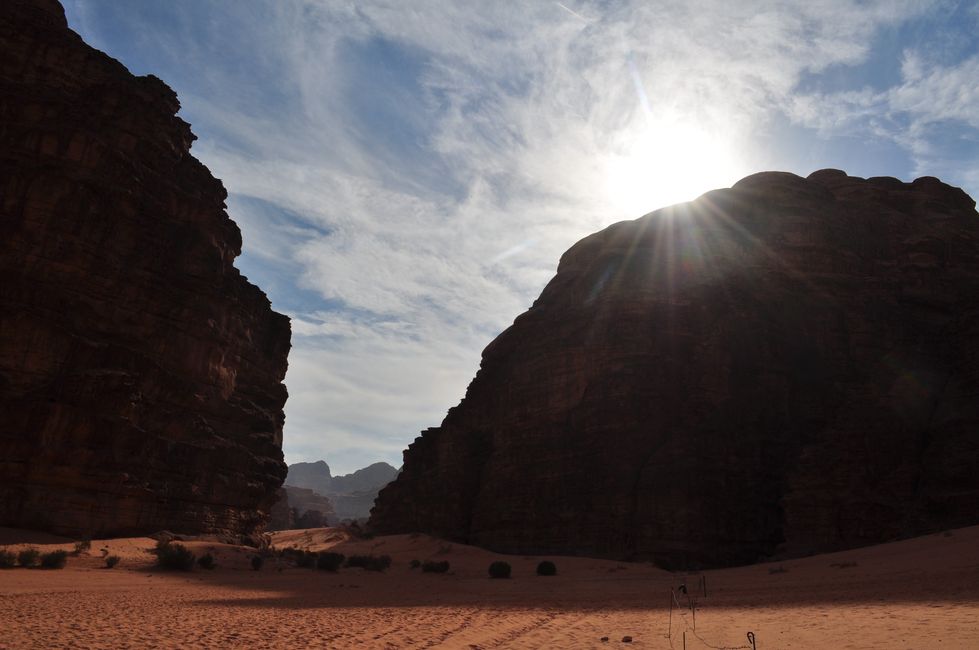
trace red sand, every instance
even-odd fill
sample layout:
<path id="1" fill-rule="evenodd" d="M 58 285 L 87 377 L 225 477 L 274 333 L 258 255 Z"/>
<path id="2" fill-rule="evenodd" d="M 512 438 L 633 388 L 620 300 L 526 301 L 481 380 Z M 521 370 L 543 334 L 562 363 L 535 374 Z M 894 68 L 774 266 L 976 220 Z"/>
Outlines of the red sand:
<path id="1" fill-rule="evenodd" d="M 219 565 L 215 571 L 165 572 L 153 568 L 152 539 L 142 538 L 93 541 L 91 551 L 69 559 L 66 570 L 12 569 L 0 571 L 0 648 L 431 648 L 598 648 L 609 647 L 682 648 L 684 631 L 688 649 L 747 645 L 746 632 L 755 632 L 757 648 L 979 648 L 979 526 L 870 548 L 764 565 L 704 572 L 709 597 L 694 593 L 701 576 L 663 572 L 647 565 L 578 558 L 553 558 L 559 575 L 545 578 L 534 575 L 539 558 L 504 556 L 427 537 L 403 535 L 353 541 L 338 530 L 289 531 L 273 534 L 274 545 L 332 549 L 347 554 L 388 554 L 395 562 L 385 574 L 345 568 L 336 574 L 297 568 L 272 557 L 259 572 L 250 569 L 252 549 L 205 542 L 186 542 L 195 553 L 213 552 Z M 30 543 L 40 550 L 73 549 L 70 540 L 0 528 L 0 543 L 15 551 Z M 450 561 L 450 575 L 423 574 L 408 567 L 411 559 Z M 696 630 L 687 598 L 678 593 L 681 609 L 669 613 L 670 589 L 685 581 L 696 604 Z M 490 580 L 485 570 L 493 559 L 504 559 L 513 565 L 512 579 Z M 106 570 L 100 556 L 102 547 L 123 559 L 115 569 Z M 630 646 L 621 642 L 626 634 L 634 639 Z"/>

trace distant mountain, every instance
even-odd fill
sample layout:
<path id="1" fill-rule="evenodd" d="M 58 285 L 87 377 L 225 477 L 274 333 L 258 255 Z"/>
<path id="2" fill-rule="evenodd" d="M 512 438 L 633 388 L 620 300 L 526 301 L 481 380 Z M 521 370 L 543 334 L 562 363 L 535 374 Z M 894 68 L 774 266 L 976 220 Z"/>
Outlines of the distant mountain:
<path id="1" fill-rule="evenodd" d="M 314 462 L 301 462 L 289 466 L 285 485 L 309 489 L 330 499 L 334 506 L 336 519 L 341 521 L 347 519 L 364 519 L 368 517 L 378 492 L 398 475 L 398 470 L 388 463 L 378 462 L 347 475 L 333 477 L 327 463 L 323 460 Z"/>
<path id="2" fill-rule="evenodd" d="M 332 481 L 332 491 L 339 493 L 352 493 L 376 490 L 386 485 L 396 477 L 398 473 L 397 469 L 385 462 L 378 462 L 356 471 L 349 475 L 334 477 Z"/>
<path id="3" fill-rule="evenodd" d="M 302 462 L 294 464 L 288 466 L 288 473 L 284 483 L 288 485 L 310 489 L 323 495 L 332 491 L 332 484 L 333 478 L 328 464 L 323 460 L 314 462 Z"/>

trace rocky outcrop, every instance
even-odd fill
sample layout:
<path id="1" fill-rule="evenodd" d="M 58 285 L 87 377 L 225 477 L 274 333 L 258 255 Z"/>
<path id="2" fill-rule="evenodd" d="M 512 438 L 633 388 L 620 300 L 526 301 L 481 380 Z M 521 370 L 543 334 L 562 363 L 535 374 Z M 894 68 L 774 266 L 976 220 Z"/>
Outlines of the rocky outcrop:
<path id="1" fill-rule="evenodd" d="M 289 466 L 285 483 L 290 486 L 307 488 L 328 497 L 335 506 L 335 521 L 352 520 L 365 520 L 369 515 L 379 491 L 397 476 L 398 470 L 387 463 L 378 462 L 347 475 L 333 477 L 327 462 L 322 461 L 296 463 Z M 334 520 L 331 515 L 331 524 Z"/>
<path id="2" fill-rule="evenodd" d="M 380 491 L 384 485 L 368 490 L 346 493 L 333 494 L 330 498 L 334 501 L 336 512 L 336 518 L 338 522 L 351 521 L 362 523 L 366 523 Z"/>
<path id="3" fill-rule="evenodd" d="M 287 493 L 285 487 L 280 487 L 276 492 L 276 499 L 270 509 L 270 515 L 268 520 L 266 529 L 270 531 L 290 530 L 295 528 L 295 512 L 290 506 Z"/>
<path id="4" fill-rule="evenodd" d="M 305 462 L 295 463 L 288 466 L 287 475 L 284 482 L 288 485 L 310 489 L 323 494 L 331 491 L 333 479 L 330 467 L 324 460 L 313 462 Z"/>
<path id="5" fill-rule="evenodd" d="M 618 223 L 575 244 L 561 259 L 557 274 L 531 308 L 490 344 L 462 403 L 408 447 L 400 477 L 381 492 L 370 523 L 376 533 L 423 531 L 505 552 L 584 554 L 624 558 L 650 558 L 667 567 L 734 565 L 778 554 L 793 555 L 857 546 L 945 528 L 979 523 L 979 215 L 967 194 L 927 176 L 906 184 L 892 178 L 859 179 L 828 169 L 803 178 L 787 173 L 764 173 L 634 221 Z"/>
<path id="6" fill-rule="evenodd" d="M 6 0 L 0 15 L 0 278 L 0 525 L 39 528 L 70 535 L 132 534 L 167 529 L 183 533 L 242 534 L 262 526 L 286 471 L 281 452 L 285 374 L 290 335 L 288 318 L 272 311 L 268 299 L 232 265 L 241 248 L 240 231 L 225 211 L 225 188 L 188 152 L 194 137 L 188 124 L 175 116 L 179 106 L 175 93 L 156 77 L 134 77 L 118 62 L 89 47 L 67 27 L 62 7 L 54 0 Z"/>
<path id="7" fill-rule="evenodd" d="M 338 524 L 333 505 L 329 498 L 323 496 L 309 489 L 285 486 L 277 492 L 279 499 L 273 507 L 268 530 L 281 530 L 315 528 Z"/>
<path id="8" fill-rule="evenodd" d="M 344 494 L 373 491 L 377 491 L 397 477 L 398 470 L 386 462 L 378 462 L 357 470 L 351 474 L 333 477 L 331 486 L 331 490 L 337 493 Z"/>

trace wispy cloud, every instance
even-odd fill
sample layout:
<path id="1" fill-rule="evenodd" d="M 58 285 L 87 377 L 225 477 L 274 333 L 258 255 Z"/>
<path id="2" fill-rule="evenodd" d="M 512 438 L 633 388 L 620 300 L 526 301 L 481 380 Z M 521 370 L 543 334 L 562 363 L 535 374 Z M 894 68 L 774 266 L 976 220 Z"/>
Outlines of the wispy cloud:
<path id="1" fill-rule="evenodd" d="M 800 91 L 799 80 L 865 64 L 881 30 L 897 30 L 947 3 L 915 0 L 828 0 L 784 3 L 669 0 L 658 2 L 341 2 L 315 1 L 222 3 L 220 9 L 187 0 L 166 5 L 165 19 L 149 25 L 145 3 L 92 6 L 76 0 L 68 13 L 85 21 L 77 27 L 129 64 L 134 60 L 174 84 L 200 139 L 193 150 L 230 189 L 232 214 L 243 226 L 246 252 L 241 264 L 294 319 L 285 446 L 289 461 L 326 457 L 343 471 L 379 458 L 398 463 L 399 451 L 424 427 L 437 425 L 446 410 L 461 398 L 484 346 L 537 296 L 566 247 L 604 225 L 736 180 L 742 175 L 792 157 L 755 144 L 789 121 L 801 143 L 857 132 L 899 143 L 919 167 L 934 153 L 933 125 L 951 121 L 976 128 L 976 56 L 934 55 L 906 47 L 899 85 L 881 90 L 856 86 L 826 92 Z M 702 151 L 682 152 L 669 134 L 700 134 Z M 110 20 L 151 35 L 129 41 L 106 30 Z M 622 189 L 620 170 L 638 160 L 631 189 Z M 712 169 L 707 162 L 723 155 L 726 163 Z M 975 182 L 975 172 L 963 171 L 962 182 Z M 880 171 L 904 176 L 911 170 L 891 168 Z M 645 159 L 635 152 L 646 137 Z"/>
<path id="2" fill-rule="evenodd" d="M 858 134 L 867 139 L 886 139 L 894 142 L 909 153 L 913 162 L 911 173 L 941 175 L 947 180 L 961 183 L 974 192 L 977 188 L 974 179 L 979 168 L 979 62 L 979 43 L 974 36 L 979 28 L 979 14 L 974 3 L 958 2 L 936 2 L 937 11 L 915 27 L 920 37 L 902 47 L 899 61 L 900 80 L 889 87 L 877 89 L 866 86 L 854 89 L 797 94 L 792 100 L 788 114 L 799 123 L 816 129 L 827 138 L 839 133 Z"/>

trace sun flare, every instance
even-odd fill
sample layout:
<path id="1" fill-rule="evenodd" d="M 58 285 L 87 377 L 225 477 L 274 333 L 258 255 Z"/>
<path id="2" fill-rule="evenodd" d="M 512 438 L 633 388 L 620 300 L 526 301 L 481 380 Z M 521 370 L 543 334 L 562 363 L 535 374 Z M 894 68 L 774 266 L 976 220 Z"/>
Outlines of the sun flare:
<path id="1" fill-rule="evenodd" d="M 743 167 L 730 141 L 719 133 L 712 133 L 688 122 L 664 119 L 652 122 L 623 136 L 606 162 L 606 191 L 610 202 L 624 218 L 634 218 L 667 205 L 690 200 L 711 189 L 728 186 L 742 176 Z"/>

